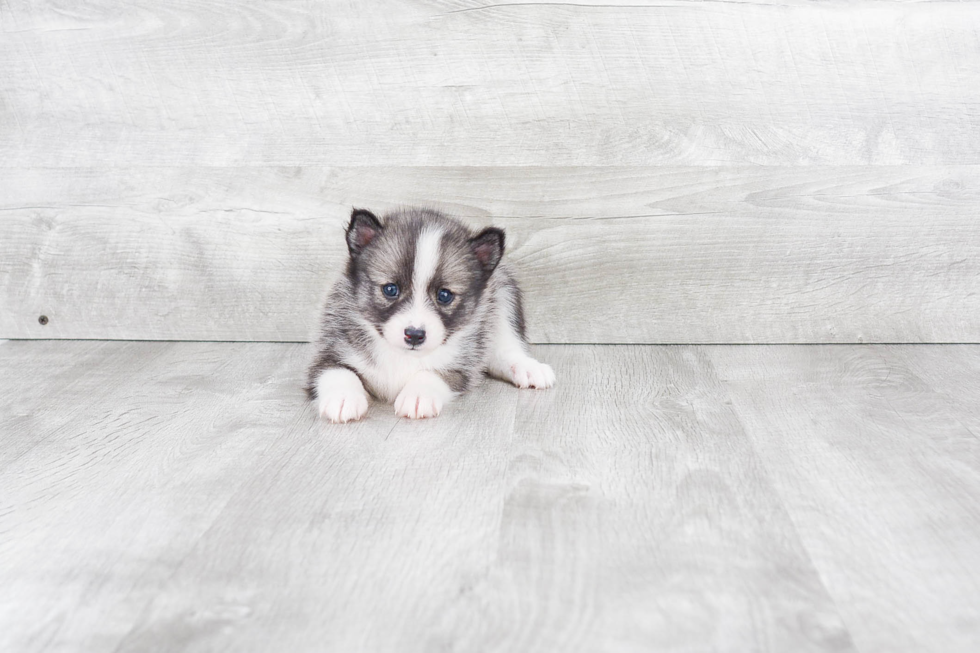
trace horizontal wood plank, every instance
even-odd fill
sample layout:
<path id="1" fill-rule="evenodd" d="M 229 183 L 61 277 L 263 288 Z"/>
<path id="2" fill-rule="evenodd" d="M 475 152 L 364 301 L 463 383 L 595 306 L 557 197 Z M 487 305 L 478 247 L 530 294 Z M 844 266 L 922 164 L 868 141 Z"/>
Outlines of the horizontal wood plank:
<path id="1" fill-rule="evenodd" d="M 381 210 L 404 204 L 426 204 L 459 215 L 474 225 L 498 224 L 508 232 L 508 256 L 526 289 L 530 334 L 537 342 L 656 343 L 793 342 L 980 342 L 980 228 L 975 217 L 980 194 L 980 166 L 773 168 L 751 166 L 730 168 L 158 168 L 7 169 L 0 183 L 0 337 L 307 341 L 325 288 L 341 267 L 345 253 L 341 230 L 353 204 Z"/>
<path id="2" fill-rule="evenodd" d="M 253 2 L 159 0 L 62 2 L 13 0 L 0 4 L 0 166 L 151 165 L 733 165 L 980 164 L 980 51 L 978 2 L 688 2 L 491 2 L 398 0 L 358 3 L 257 0 Z"/>

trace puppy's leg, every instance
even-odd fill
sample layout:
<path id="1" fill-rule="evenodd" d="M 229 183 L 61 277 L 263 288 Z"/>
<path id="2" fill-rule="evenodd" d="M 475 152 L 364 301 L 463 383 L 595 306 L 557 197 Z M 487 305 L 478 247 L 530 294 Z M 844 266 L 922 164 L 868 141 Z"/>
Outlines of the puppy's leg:
<path id="1" fill-rule="evenodd" d="M 494 377 L 510 382 L 520 388 L 532 388 L 543 389 L 553 387 L 555 380 L 555 373 L 549 365 L 539 362 L 528 354 L 523 347 L 516 346 L 512 344 L 498 347 L 492 352 L 487 371 Z"/>
<path id="2" fill-rule="evenodd" d="M 318 411 L 321 416 L 335 423 L 346 422 L 359 419 L 366 414 L 369 401 L 368 396 L 359 377 L 349 369 L 338 367 L 323 369 L 315 379 L 315 394 L 318 404 Z"/>
<path id="3" fill-rule="evenodd" d="M 419 419 L 438 416 L 443 408 L 456 394 L 442 377 L 433 371 L 420 371 L 413 376 L 395 399 L 394 408 L 397 415 L 414 419 Z"/>
<path id="4" fill-rule="evenodd" d="M 555 375 L 551 367 L 532 358 L 528 352 L 522 324 L 520 298 L 512 289 L 504 288 L 499 297 L 499 309 L 495 320 L 491 352 L 486 371 L 494 377 L 510 382 L 520 388 L 548 388 L 554 385 Z"/>

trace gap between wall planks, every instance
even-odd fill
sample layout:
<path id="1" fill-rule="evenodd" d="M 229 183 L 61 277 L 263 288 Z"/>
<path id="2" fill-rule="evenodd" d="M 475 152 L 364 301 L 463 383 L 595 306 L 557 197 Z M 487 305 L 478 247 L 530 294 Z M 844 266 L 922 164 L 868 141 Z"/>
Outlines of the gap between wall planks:
<path id="1" fill-rule="evenodd" d="M 341 234 L 352 204 L 381 211 L 400 205 L 425 204 L 459 215 L 475 226 L 497 224 L 508 230 L 508 257 L 524 283 L 531 340 L 555 343 L 974 342 L 980 340 L 980 229 L 977 225 L 980 181 L 979 166 L 726 167 L 442 168 L 310 167 L 9 168 L 0 183 L 0 338 L 304 341 L 315 325 L 318 301 L 347 256 Z"/>

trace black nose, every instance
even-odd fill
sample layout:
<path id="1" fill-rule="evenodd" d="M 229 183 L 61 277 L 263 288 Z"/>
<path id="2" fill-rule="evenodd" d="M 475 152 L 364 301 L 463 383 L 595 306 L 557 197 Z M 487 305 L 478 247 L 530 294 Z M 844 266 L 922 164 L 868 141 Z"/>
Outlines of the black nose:
<path id="1" fill-rule="evenodd" d="M 405 342 L 413 347 L 422 344 L 425 339 L 425 330 L 411 327 L 405 329 Z"/>

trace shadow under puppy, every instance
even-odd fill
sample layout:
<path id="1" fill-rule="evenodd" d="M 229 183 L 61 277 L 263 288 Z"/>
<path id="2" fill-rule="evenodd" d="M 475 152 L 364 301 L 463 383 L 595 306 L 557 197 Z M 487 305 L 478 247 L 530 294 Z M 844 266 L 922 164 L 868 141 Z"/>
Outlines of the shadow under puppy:
<path id="1" fill-rule="evenodd" d="M 331 291 L 323 311 L 315 358 L 309 370 L 307 392 L 323 417 L 337 423 L 359 419 L 368 411 L 368 392 L 393 404 L 397 415 L 412 418 L 436 417 L 451 399 L 473 387 L 487 373 L 522 388 L 548 388 L 556 380 L 551 368 L 528 355 L 520 288 L 505 265 L 500 263 L 504 250 L 504 231 L 491 227 L 474 234 L 463 223 L 432 210 L 412 209 L 391 213 L 382 220 L 367 210 L 354 209 L 346 233 L 349 257 L 345 273 Z"/>

